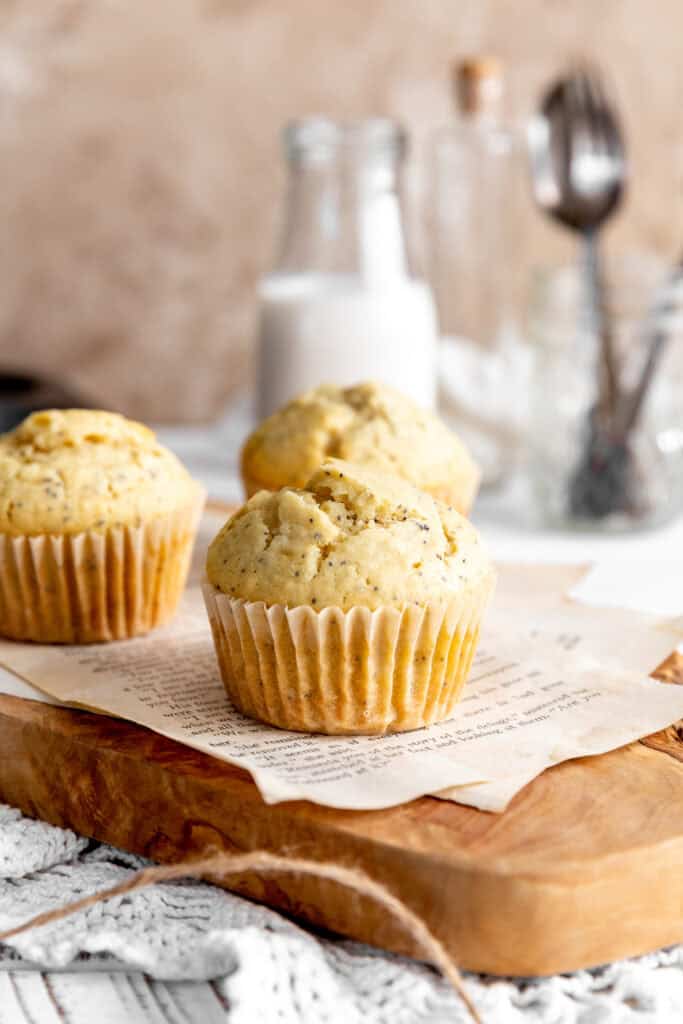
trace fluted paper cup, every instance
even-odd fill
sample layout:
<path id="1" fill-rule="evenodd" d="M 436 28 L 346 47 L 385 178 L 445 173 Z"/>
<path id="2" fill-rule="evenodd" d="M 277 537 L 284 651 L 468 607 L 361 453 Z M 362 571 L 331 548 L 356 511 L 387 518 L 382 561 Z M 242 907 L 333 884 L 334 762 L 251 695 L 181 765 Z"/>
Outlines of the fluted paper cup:
<path id="1" fill-rule="evenodd" d="M 233 599 L 206 582 L 203 590 L 221 674 L 229 698 L 243 714 L 284 729 L 332 734 L 377 734 L 413 730 L 451 717 L 469 672 L 479 636 L 481 620 L 493 588 L 493 572 L 448 603 L 431 603 L 396 608 L 385 606 L 373 611 L 358 606 L 345 613 L 338 608 L 292 607 Z"/>
<path id="2" fill-rule="evenodd" d="M 125 639 L 145 633 L 169 620 L 176 610 L 187 576 L 194 541 L 206 494 L 198 492 L 195 502 L 137 527 L 123 526 L 101 531 L 86 531 L 71 535 L 0 536 L 0 635 L 9 639 L 47 643 L 81 644 Z"/>

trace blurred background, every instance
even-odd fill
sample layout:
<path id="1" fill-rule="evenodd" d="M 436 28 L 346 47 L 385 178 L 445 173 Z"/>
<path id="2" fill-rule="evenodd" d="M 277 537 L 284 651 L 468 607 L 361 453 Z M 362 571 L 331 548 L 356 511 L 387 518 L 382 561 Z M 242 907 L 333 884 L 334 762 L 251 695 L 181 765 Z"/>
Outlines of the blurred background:
<path id="1" fill-rule="evenodd" d="M 505 115 L 515 131 L 523 124 L 553 74 L 578 53 L 598 59 L 616 90 L 628 145 L 631 179 L 627 206 L 618 210 L 607 244 L 673 262 L 680 244 L 681 117 L 683 8 L 677 0 L 457 0 L 350 0 L 334 5 L 307 0 L 178 0 L 150 3 L 126 0 L 5 0 L 0 9 L 0 355 L 4 368 L 61 373 L 95 403 L 156 422 L 208 422 L 253 380 L 257 279 L 271 267 L 285 183 L 280 138 L 283 123 L 293 116 L 323 113 L 336 117 L 387 115 L 401 120 L 412 142 L 406 184 L 410 221 L 423 260 L 429 189 L 425 151 L 436 128 L 454 116 L 450 69 L 459 56 L 478 52 L 495 52 L 505 64 Z M 516 270 L 563 259 L 573 241 L 567 232 L 533 212 L 530 196 L 524 197 L 515 234 Z"/>

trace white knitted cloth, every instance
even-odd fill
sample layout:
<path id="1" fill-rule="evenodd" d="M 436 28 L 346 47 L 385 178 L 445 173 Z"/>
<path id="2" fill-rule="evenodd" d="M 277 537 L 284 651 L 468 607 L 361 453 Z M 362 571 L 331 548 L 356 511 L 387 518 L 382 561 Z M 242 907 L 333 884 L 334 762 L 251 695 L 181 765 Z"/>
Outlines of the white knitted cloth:
<path id="1" fill-rule="evenodd" d="M 100 904 L 56 924 L 21 935 L 0 950 L 0 969 L 17 968 L 19 961 L 46 969 L 92 967 L 92 957 L 103 968 L 126 966 L 156 978 L 212 980 L 215 993 L 225 999 L 225 1021 L 233 1024 L 459 1024 L 468 1020 L 457 998 L 431 968 L 351 942 L 318 938 L 271 911 L 207 884 L 189 881 L 161 885 Z M 683 946 L 594 971 L 524 982 L 467 975 L 467 986 L 487 1024 L 645 1024 L 683 1020 Z M 41 912 L 118 882 L 144 863 L 142 859 L 25 817 L 12 808 L 0 804 L 0 931 Z"/>

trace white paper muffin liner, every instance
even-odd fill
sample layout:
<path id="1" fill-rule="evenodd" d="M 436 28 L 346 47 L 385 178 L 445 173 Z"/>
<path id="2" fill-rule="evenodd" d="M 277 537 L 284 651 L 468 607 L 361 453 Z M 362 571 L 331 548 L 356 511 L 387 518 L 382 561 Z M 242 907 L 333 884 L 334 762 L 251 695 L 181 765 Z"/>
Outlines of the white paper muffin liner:
<path id="1" fill-rule="evenodd" d="M 75 534 L 23 536 L 0 534 L 0 635 L 8 639 L 49 643 L 80 644 L 124 639 L 143 634 L 167 621 L 175 612 L 187 578 L 194 540 L 206 494 L 198 492 L 195 502 L 137 527 L 121 526 L 102 531 L 86 531 Z"/>
<path id="2" fill-rule="evenodd" d="M 221 674 L 228 696 L 242 713 L 284 729 L 332 734 L 378 734 L 416 729 L 451 717 L 469 672 L 478 639 L 481 621 L 493 589 L 494 576 L 491 572 L 447 604 L 407 605 L 400 609 L 384 606 L 374 611 L 358 606 L 346 612 L 334 607 L 318 611 L 304 606 L 295 608 L 233 599 L 206 582 L 203 589 Z"/>

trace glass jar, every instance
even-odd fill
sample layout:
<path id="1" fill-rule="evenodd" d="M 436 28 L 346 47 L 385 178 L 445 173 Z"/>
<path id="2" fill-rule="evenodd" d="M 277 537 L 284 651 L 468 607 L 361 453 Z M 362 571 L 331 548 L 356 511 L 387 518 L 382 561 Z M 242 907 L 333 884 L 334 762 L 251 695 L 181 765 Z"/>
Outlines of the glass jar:
<path id="1" fill-rule="evenodd" d="M 405 232 L 401 198 L 401 172 L 407 145 L 402 130 L 391 120 L 374 119 L 345 124 L 319 117 L 290 123 L 283 136 L 290 171 L 283 230 L 275 268 L 260 284 L 258 411 L 264 417 L 301 392 L 325 382 L 345 386 L 376 378 L 404 392 L 426 407 L 434 406 L 435 397 L 437 331 L 434 303 L 429 286 L 414 270 Z"/>
<path id="2" fill-rule="evenodd" d="M 619 364 L 623 408 L 636 387 L 654 332 L 662 331 L 667 340 L 639 415 L 630 430 L 603 431 L 599 418 L 599 344 L 587 307 L 579 269 L 567 267 L 539 272 L 534 283 L 527 334 L 532 348 L 528 440 L 528 468 L 533 491 L 541 516 L 549 525 L 604 530 L 623 530 L 656 525 L 672 518 L 683 510 L 683 356 L 681 348 L 683 298 L 680 275 L 667 273 L 657 260 L 635 255 L 610 268 L 607 284 L 608 311 Z"/>
<path id="3" fill-rule="evenodd" d="M 443 415 L 469 447 L 481 468 L 484 487 L 501 483 L 514 462 L 519 440 L 519 396 L 525 388 L 523 356 L 514 316 L 515 234 L 519 180 L 518 155 L 511 132 L 506 128 L 502 108 L 504 88 L 502 63 L 493 57 L 475 57 L 460 62 L 453 68 L 458 117 L 434 136 L 432 153 L 431 230 L 432 273 L 437 302 L 441 339 L 439 355 L 440 401 Z"/>

